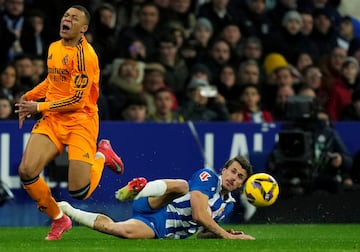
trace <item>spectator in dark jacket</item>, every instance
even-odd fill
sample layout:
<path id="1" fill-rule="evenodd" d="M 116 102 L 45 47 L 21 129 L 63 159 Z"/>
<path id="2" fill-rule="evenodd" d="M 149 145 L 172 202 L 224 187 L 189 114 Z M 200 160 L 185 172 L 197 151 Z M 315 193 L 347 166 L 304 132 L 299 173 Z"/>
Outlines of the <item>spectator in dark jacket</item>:
<path id="1" fill-rule="evenodd" d="M 292 10 L 296 10 L 298 6 L 297 5 L 298 0 L 278 0 L 276 1 L 276 5 L 269 13 L 269 15 L 273 23 L 274 27 L 274 29 L 281 27 L 283 16 L 284 18 L 285 13 Z"/>
<path id="2" fill-rule="evenodd" d="M 221 70 L 220 73 L 219 78 L 215 79 L 215 84 L 217 87 L 220 94 L 225 98 L 227 103 L 233 101 L 238 101 L 241 94 L 241 87 L 237 81 L 235 68 L 230 65 L 224 65 Z"/>
<path id="3" fill-rule="evenodd" d="M 303 24 L 302 17 L 300 13 L 296 11 L 290 11 L 285 14 L 282 24 L 282 28 L 278 32 L 271 36 L 267 43 L 265 43 L 266 51 L 271 52 L 277 52 L 283 55 L 292 65 L 296 65 L 297 56 L 303 52 L 307 52 L 312 58 L 316 58 L 319 54 L 315 43 L 301 33 L 301 28 Z"/>
<path id="4" fill-rule="evenodd" d="M 338 37 L 337 32 L 332 21 L 331 16 L 325 9 L 318 9 L 313 12 L 314 20 L 314 28 L 313 32 L 310 37 L 314 41 L 317 46 L 320 56 L 327 54 L 333 50 L 338 45 L 337 38 Z"/>
<path id="5" fill-rule="evenodd" d="M 200 58 L 198 63 L 201 63 L 205 65 L 206 65 L 214 76 L 218 76 L 220 72 L 222 66 L 226 64 L 236 64 L 234 61 L 230 44 L 226 41 L 222 39 L 217 39 L 217 40 L 213 42 L 211 46 L 208 54 L 206 55 L 201 59 Z"/>
<path id="6" fill-rule="evenodd" d="M 158 44 L 159 24 L 159 13 L 158 9 L 156 5 L 150 2 L 146 2 L 141 5 L 138 15 L 139 21 L 135 26 L 129 26 L 124 28 L 119 35 L 119 38 L 117 44 L 122 46 L 120 47 L 125 49 L 129 47 L 131 42 L 136 39 L 140 39 L 146 47 L 147 57 L 146 61 L 152 58 L 156 53 L 156 49 Z M 123 57 L 124 53 L 123 51 L 120 51 L 118 56 Z"/>
<path id="7" fill-rule="evenodd" d="M 159 41 L 159 51 L 156 58 L 156 61 L 162 64 L 165 69 L 165 82 L 173 91 L 178 100 L 182 100 L 184 96 L 184 92 L 186 83 L 189 73 L 185 60 L 179 52 L 177 45 L 176 37 L 170 33 L 165 33 L 160 36 Z"/>
<path id="8" fill-rule="evenodd" d="M 93 40 L 92 44 L 94 48 L 98 55 L 99 59 L 100 68 L 103 69 L 107 63 L 108 64 L 112 62 L 116 55 L 116 49 L 117 33 L 115 23 L 116 25 L 116 14 L 115 10 L 111 4 L 104 3 L 95 11 L 92 24 L 93 24 L 91 32 L 93 36 Z"/>
<path id="9" fill-rule="evenodd" d="M 211 22 L 207 18 L 201 17 L 197 19 L 197 20 L 194 28 L 188 39 L 184 41 L 181 51 L 182 56 L 186 59 L 187 65 L 191 68 L 194 63 L 203 58 L 208 54 L 209 47 L 213 36 L 213 28 Z"/>
<path id="10" fill-rule="evenodd" d="M 257 37 L 263 40 L 272 32 L 274 28 L 273 25 L 272 20 L 269 16 L 268 12 L 267 12 L 265 0 L 247 0 L 245 7 L 241 11 L 239 15 L 239 25 L 241 29 L 246 37 L 253 36 Z"/>
<path id="11" fill-rule="evenodd" d="M 220 1 L 212 0 L 200 6 L 197 17 L 204 17 L 208 19 L 211 23 L 213 28 L 214 34 L 219 34 L 223 28 L 223 27 L 232 22 L 237 22 L 238 13 L 232 13 L 232 11 L 229 7 L 229 1 Z"/>

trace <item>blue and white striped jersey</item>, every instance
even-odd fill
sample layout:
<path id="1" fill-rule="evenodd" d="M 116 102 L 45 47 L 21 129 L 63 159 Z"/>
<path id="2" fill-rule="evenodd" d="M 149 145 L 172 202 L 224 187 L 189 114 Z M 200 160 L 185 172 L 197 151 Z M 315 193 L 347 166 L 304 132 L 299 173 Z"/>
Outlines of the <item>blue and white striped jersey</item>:
<path id="1" fill-rule="evenodd" d="M 230 193 L 225 201 L 221 196 L 221 177 L 212 170 L 204 168 L 195 173 L 189 182 L 189 192 L 196 190 L 206 194 L 209 198 L 209 206 L 208 211 L 212 216 L 214 220 L 218 222 L 224 219 L 233 209 L 235 200 Z M 175 200 L 166 207 L 165 237 L 177 239 L 182 239 L 192 235 L 197 232 L 200 226 L 192 220 L 192 213 L 190 203 L 190 193 L 189 193 Z"/>

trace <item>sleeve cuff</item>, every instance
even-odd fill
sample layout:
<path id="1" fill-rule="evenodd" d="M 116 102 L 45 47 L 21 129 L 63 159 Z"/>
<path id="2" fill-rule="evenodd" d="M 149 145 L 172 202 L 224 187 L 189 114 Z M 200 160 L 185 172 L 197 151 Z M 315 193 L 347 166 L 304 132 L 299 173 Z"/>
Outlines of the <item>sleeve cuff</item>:
<path id="1" fill-rule="evenodd" d="M 37 109 L 39 113 L 40 112 L 46 111 L 50 109 L 50 105 L 49 102 L 40 102 L 39 101 Z"/>

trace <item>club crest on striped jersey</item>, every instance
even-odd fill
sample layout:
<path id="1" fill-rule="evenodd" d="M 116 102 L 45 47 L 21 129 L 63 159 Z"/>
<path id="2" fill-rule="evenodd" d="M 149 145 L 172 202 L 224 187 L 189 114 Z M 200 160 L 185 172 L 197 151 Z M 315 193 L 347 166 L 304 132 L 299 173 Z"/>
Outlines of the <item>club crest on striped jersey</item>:
<path id="1" fill-rule="evenodd" d="M 212 177 L 211 176 L 207 171 L 203 171 L 199 176 L 201 181 L 208 181 L 208 178 Z"/>

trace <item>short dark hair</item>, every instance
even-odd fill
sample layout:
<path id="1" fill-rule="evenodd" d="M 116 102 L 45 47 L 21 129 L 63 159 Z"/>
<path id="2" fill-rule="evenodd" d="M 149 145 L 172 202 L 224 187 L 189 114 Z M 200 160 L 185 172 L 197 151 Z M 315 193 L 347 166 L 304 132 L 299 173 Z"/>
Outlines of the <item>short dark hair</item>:
<path id="1" fill-rule="evenodd" d="M 320 69 L 320 67 L 314 64 L 311 64 L 306 66 L 302 69 L 301 74 L 304 76 L 306 76 L 309 71 L 314 68 Z"/>
<path id="2" fill-rule="evenodd" d="M 242 89 L 240 95 L 243 95 L 245 91 L 249 88 L 251 88 L 255 89 L 258 93 L 260 96 L 261 94 L 259 85 L 250 83 L 248 83 L 246 84 L 241 85 L 242 87 Z"/>
<path id="3" fill-rule="evenodd" d="M 25 53 L 21 53 L 21 54 L 16 55 L 13 60 L 14 64 L 17 60 L 18 61 L 26 59 L 32 60 L 33 59 L 33 55 Z"/>
<path id="4" fill-rule="evenodd" d="M 80 5 L 74 5 L 69 8 L 74 8 L 79 10 L 83 12 L 85 15 L 87 21 L 87 25 L 89 25 L 90 24 L 91 16 L 89 12 L 84 6 Z"/>
<path id="5" fill-rule="evenodd" d="M 159 14 L 159 9 L 158 5 L 157 5 L 151 1 L 144 1 L 144 2 L 140 4 L 140 6 L 138 10 L 138 14 L 142 11 L 143 11 L 144 8 L 149 7 L 154 7 L 156 9 L 158 16 Z"/>
<path id="6" fill-rule="evenodd" d="M 174 34 L 172 33 L 165 32 L 162 34 L 161 35 L 159 39 L 159 44 L 164 43 L 170 43 L 175 46 L 177 46 L 177 40 Z"/>
<path id="7" fill-rule="evenodd" d="M 167 92 L 173 95 L 173 92 L 171 88 L 167 87 L 162 87 L 158 89 L 157 89 L 154 94 L 154 97 L 157 98 L 157 97 L 160 93 Z"/>
<path id="8" fill-rule="evenodd" d="M 252 165 L 251 165 L 249 160 L 243 156 L 241 156 L 239 155 L 229 160 L 224 164 L 223 168 L 227 169 L 229 166 L 235 162 L 238 162 L 244 170 L 246 170 L 248 177 L 250 177 L 253 173 L 253 169 Z"/>
<path id="9" fill-rule="evenodd" d="M 131 106 L 143 106 L 147 107 L 147 102 L 145 96 L 142 94 L 130 94 L 132 95 L 128 95 L 123 105 L 122 110 L 124 110 L 130 107 Z"/>
<path id="10" fill-rule="evenodd" d="M 10 99 L 6 96 L 2 94 L 0 94 L 0 100 L 6 100 L 10 102 L 11 103 Z"/>

